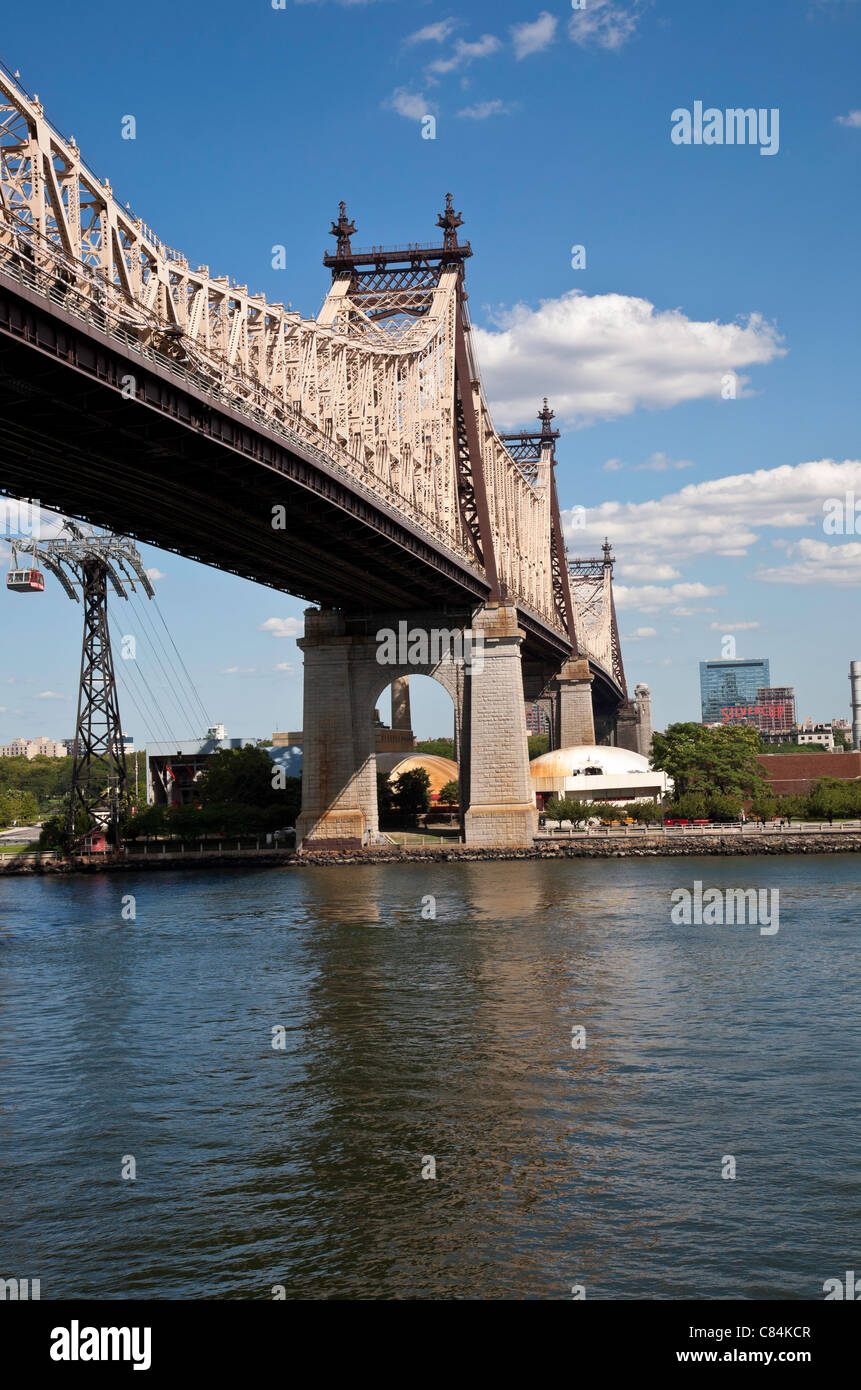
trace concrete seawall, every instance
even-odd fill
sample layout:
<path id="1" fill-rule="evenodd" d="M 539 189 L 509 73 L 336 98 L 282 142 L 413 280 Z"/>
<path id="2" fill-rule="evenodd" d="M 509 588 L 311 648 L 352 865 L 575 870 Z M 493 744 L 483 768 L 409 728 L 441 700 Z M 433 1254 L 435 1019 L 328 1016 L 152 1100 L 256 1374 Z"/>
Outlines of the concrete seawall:
<path id="1" fill-rule="evenodd" d="M 861 831 L 824 830 L 820 831 L 740 834 L 645 835 L 641 838 L 608 837 L 536 842 L 532 847 L 520 849 L 484 849 L 459 846 L 395 847 L 304 854 L 286 850 L 232 851 L 221 853 L 157 854 L 65 860 L 22 855 L 0 865 L 0 876 L 48 874 L 126 873 L 140 871 L 284 867 L 299 868 L 367 864 L 599 858 L 635 858 L 705 856 L 805 855 L 861 852 Z"/>

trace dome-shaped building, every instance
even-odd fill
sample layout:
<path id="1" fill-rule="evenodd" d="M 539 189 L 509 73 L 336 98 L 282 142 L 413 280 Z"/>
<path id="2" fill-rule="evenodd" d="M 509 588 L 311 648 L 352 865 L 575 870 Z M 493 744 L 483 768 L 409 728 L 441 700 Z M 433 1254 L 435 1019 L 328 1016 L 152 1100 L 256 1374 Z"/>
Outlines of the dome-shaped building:
<path id="1" fill-rule="evenodd" d="M 532 784 L 539 807 L 552 797 L 574 796 L 589 800 L 624 803 L 636 800 L 660 800 L 672 790 L 672 781 L 665 772 L 653 770 L 644 756 L 620 747 L 609 745 L 582 744 L 551 751 L 533 760 L 530 765 Z"/>
<path id="2" fill-rule="evenodd" d="M 386 773 L 390 782 L 402 773 L 422 768 L 429 774 L 431 801 L 435 803 L 444 785 L 449 782 L 458 780 L 458 768 L 455 762 L 444 757 L 420 752 L 406 755 L 402 752 L 386 753 L 377 752 L 376 757 L 377 771 Z"/>

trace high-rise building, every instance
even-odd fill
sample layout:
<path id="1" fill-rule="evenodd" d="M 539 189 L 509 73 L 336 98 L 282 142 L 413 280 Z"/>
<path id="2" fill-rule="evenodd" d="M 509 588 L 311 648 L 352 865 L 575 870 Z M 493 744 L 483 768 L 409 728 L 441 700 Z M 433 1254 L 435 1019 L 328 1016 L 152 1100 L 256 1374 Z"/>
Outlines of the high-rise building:
<path id="1" fill-rule="evenodd" d="M 526 707 L 525 718 L 527 733 L 531 736 L 549 735 L 550 723 L 547 711 L 536 703 Z"/>
<path id="2" fill-rule="evenodd" d="M 757 690 L 753 719 L 751 720 L 762 733 L 790 732 L 796 726 L 796 707 L 794 687 L 762 687 Z"/>
<path id="3" fill-rule="evenodd" d="M 724 659 L 700 662 L 701 708 L 702 723 L 709 724 L 754 722 L 746 714 L 747 708 L 756 706 L 757 690 L 771 686 L 769 659 Z"/>

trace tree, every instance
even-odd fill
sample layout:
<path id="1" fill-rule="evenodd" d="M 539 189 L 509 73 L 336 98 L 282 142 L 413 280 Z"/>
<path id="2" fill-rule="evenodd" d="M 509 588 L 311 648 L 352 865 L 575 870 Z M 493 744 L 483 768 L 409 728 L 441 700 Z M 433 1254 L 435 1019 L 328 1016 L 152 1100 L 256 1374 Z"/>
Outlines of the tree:
<path id="1" fill-rule="evenodd" d="M 394 807 L 398 814 L 405 817 L 414 817 L 430 808 L 430 777 L 426 770 L 420 767 L 401 773 L 393 782 L 393 795 Z"/>
<path id="2" fill-rule="evenodd" d="M 440 737 L 432 739 L 424 740 L 416 743 L 415 752 L 435 755 L 455 761 L 455 747 L 453 738 Z"/>
<path id="3" fill-rule="evenodd" d="M 530 735 L 527 740 L 528 746 L 528 754 L 530 761 L 548 752 L 550 739 L 548 735 Z"/>
<path id="4" fill-rule="evenodd" d="M 36 795 L 31 791 L 16 790 L 11 788 L 0 792 L 0 827 L 4 827 L 14 824 L 27 826 L 38 818 L 39 810 Z"/>
<path id="5" fill-rule="evenodd" d="M 201 804 L 216 803 L 238 803 L 246 805 L 269 804 L 278 793 L 273 783 L 273 775 L 277 769 L 264 749 L 253 745 L 236 749 L 222 749 L 210 756 L 197 784 L 197 798 Z"/>
<path id="6" fill-rule="evenodd" d="M 459 803 L 459 782 L 452 780 L 444 784 L 439 793 L 438 800 L 439 804 L 456 805 Z"/>
<path id="7" fill-rule="evenodd" d="M 653 736 L 652 761 L 654 767 L 666 771 L 674 780 L 676 802 L 680 803 L 686 795 L 692 794 L 703 799 L 716 792 L 732 795 L 745 801 L 764 791 L 767 784 L 757 761 L 760 745 L 759 734 L 755 728 L 745 725 L 710 727 L 690 722 L 670 724 L 664 733 L 657 733 Z"/>
<path id="8" fill-rule="evenodd" d="M 377 792 L 378 814 L 381 816 L 391 814 L 394 804 L 392 787 L 387 774 L 383 772 L 377 772 Z"/>
<path id="9" fill-rule="evenodd" d="M 572 797 L 552 798 L 545 804 L 544 814 L 547 819 L 561 822 L 567 820 L 576 826 L 581 823 L 585 823 L 595 812 L 595 808 L 591 803 L 580 798 Z"/>

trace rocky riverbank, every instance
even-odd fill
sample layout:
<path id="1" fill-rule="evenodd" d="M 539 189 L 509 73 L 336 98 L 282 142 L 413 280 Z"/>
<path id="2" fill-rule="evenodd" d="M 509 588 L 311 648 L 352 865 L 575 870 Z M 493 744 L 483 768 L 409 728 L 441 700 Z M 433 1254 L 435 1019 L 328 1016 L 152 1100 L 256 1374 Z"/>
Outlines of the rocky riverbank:
<path id="1" fill-rule="evenodd" d="M 536 841 L 532 847 L 519 849 L 482 849 L 464 846 L 382 847 L 357 851 L 341 850 L 304 853 L 290 850 L 230 851 L 222 853 L 151 854 L 66 860 L 23 854 L 0 864 L 0 875 L 106 873 L 195 869 L 287 867 L 297 868 L 365 864 L 530 860 L 572 858 L 640 858 L 686 856 L 733 856 L 861 853 L 861 832 L 824 829 L 815 831 L 695 834 L 646 834 L 641 837 L 608 836 Z"/>

